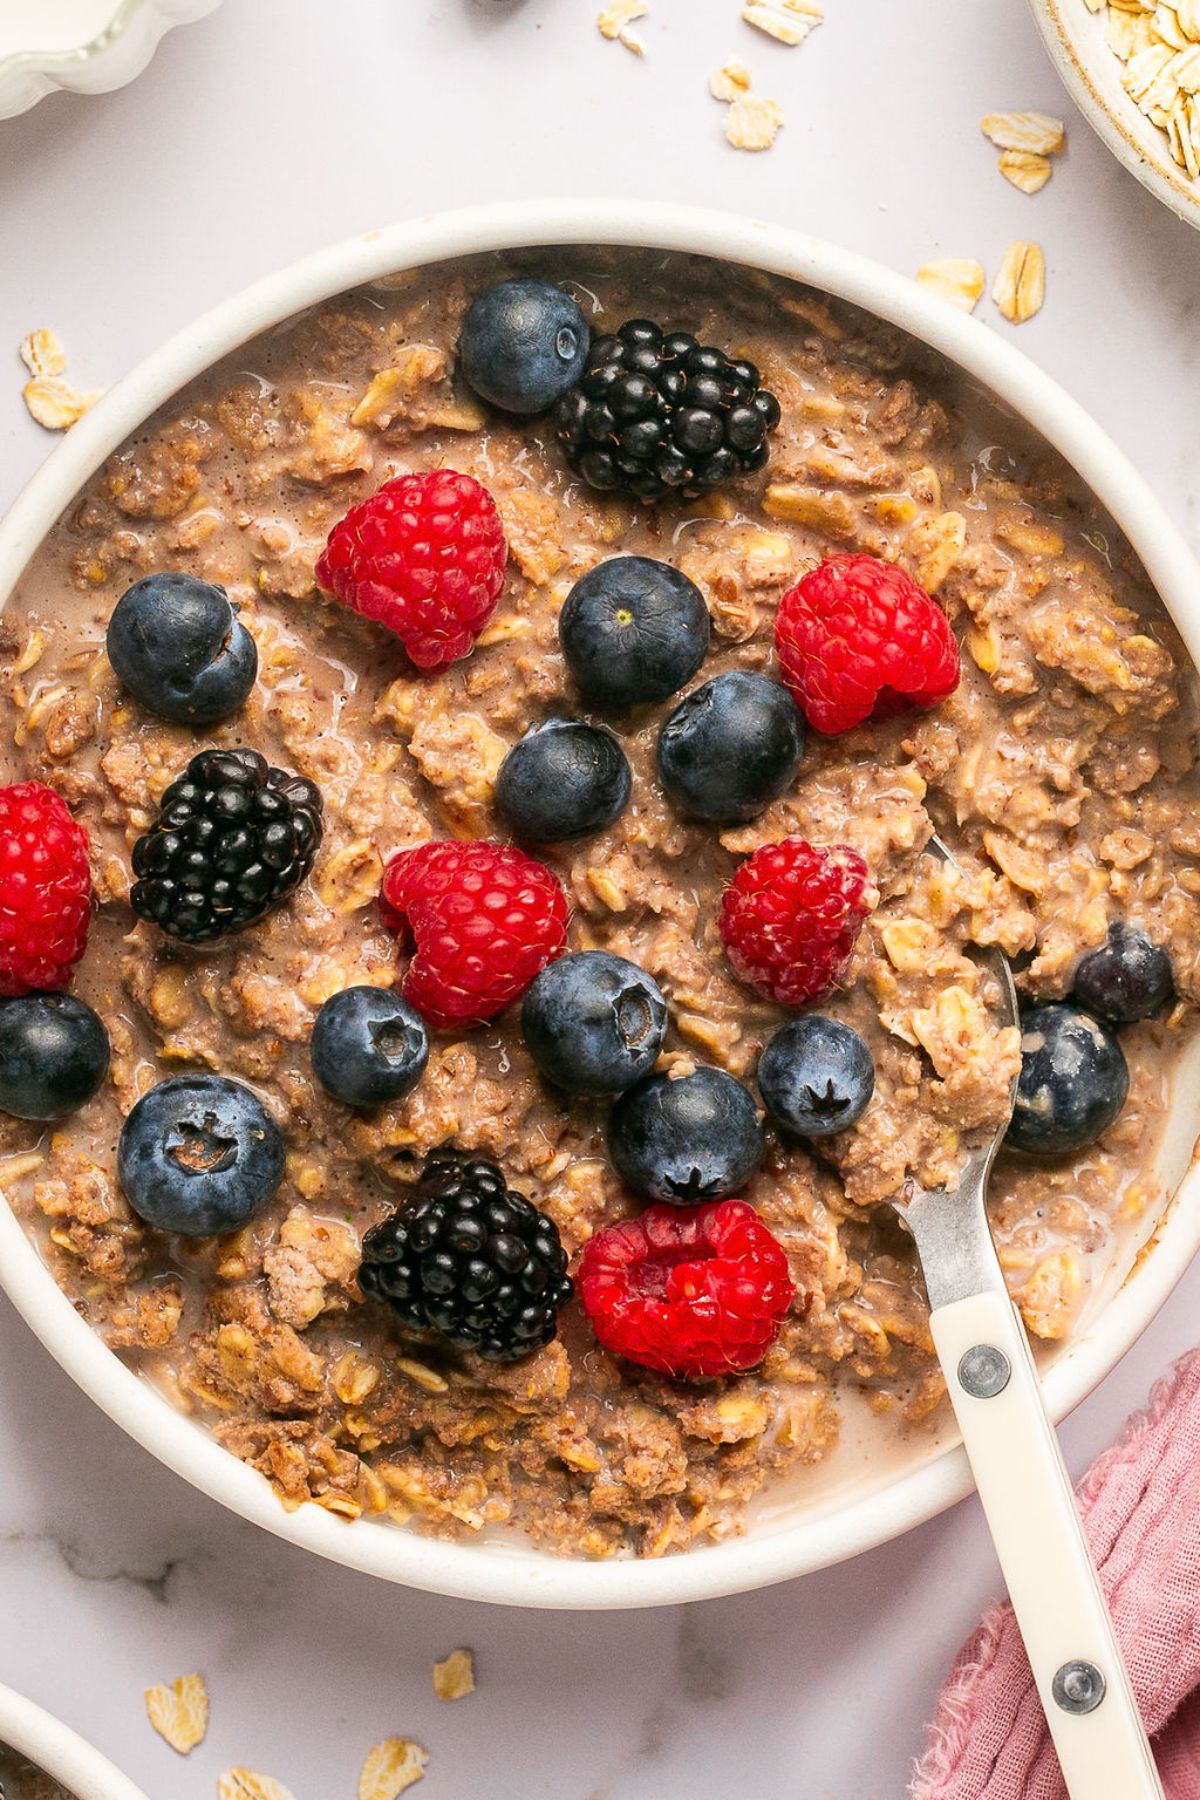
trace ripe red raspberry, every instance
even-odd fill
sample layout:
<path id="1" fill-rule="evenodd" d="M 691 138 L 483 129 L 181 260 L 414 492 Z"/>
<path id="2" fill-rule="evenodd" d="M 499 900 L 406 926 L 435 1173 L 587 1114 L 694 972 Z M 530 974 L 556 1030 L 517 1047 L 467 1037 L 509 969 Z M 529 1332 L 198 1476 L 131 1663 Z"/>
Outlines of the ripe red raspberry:
<path id="1" fill-rule="evenodd" d="M 407 474 L 387 482 L 334 526 L 315 570 L 317 583 L 365 616 L 382 623 L 402 640 L 412 662 L 422 669 L 437 669 L 466 655 L 496 606 L 504 581 L 508 545 L 491 493 L 472 477 L 447 469 L 425 474 Z"/>
<path id="2" fill-rule="evenodd" d="M 61 796 L 37 781 L 0 787 L 0 997 L 64 988 L 85 949 L 91 917 L 91 887 L 87 833 L 75 822 Z"/>
<path id="3" fill-rule="evenodd" d="M 719 927 L 730 964 L 741 979 L 781 1005 L 800 1007 L 819 1000 L 830 994 L 848 964 L 862 920 L 870 910 L 867 864 L 857 851 L 846 845 L 815 847 L 798 837 L 760 847 L 739 867 L 723 898 Z"/>
<path id="4" fill-rule="evenodd" d="M 700 1380 L 746 1371 L 760 1362 L 796 1296 L 783 1250 L 751 1206 L 739 1199 L 693 1206 L 651 1205 L 639 1217 L 600 1230 L 586 1243 L 580 1263 L 578 1285 L 582 1303 L 600 1343 L 617 1355 L 679 1379 Z"/>
<path id="5" fill-rule="evenodd" d="M 943 611 L 901 568 L 861 553 L 832 556 L 805 576 L 781 598 L 774 635 L 783 679 L 814 729 L 832 736 L 872 718 L 885 719 L 910 707 L 929 708 L 954 690 L 960 678 L 959 650 Z"/>
<path id="6" fill-rule="evenodd" d="M 415 950 L 402 984 L 405 997 L 436 1028 L 448 1030 L 484 1023 L 518 998 L 544 966 L 563 952 L 569 911 L 563 887 L 551 870 L 517 848 L 486 842 L 438 841 L 396 854 L 386 865 L 380 901 L 386 925 L 412 942 Z"/>

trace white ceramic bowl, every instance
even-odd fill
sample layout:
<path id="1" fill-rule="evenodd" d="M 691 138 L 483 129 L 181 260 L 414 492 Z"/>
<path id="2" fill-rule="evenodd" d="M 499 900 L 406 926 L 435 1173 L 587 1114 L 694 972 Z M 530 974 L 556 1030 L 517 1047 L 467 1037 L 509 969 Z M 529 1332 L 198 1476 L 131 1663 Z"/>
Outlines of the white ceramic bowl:
<path id="1" fill-rule="evenodd" d="M 50 92 L 61 89 L 82 93 L 110 92 L 132 80 L 148 64 L 160 39 L 173 26 L 200 18 L 214 10 L 221 0 L 0 0 L 0 120 L 25 111 Z"/>
<path id="2" fill-rule="evenodd" d="M 1114 154 L 1150 192 L 1193 226 L 1200 227 L 1200 181 L 1193 180 L 1172 156 L 1165 133 L 1147 119 L 1122 86 L 1124 66 L 1105 41 L 1103 13 L 1093 14 L 1083 0 L 1029 0 L 1029 5 L 1047 49 L 1061 77 L 1086 119 Z"/>
<path id="3" fill-rule="evenodd" d="M 497 206 L 419 219 L 332 247 L 256 284 L 178 335 L 113 388 L 66 436 L 0 526 L 0 603 L 57 517 L 107 456 L 180 387 L 256 334 L 345 289 L 405 269 L 477 252 L 571 243 L 629 245 L 698 253 L 797 278 L 886 318 L 944 354 L 1056 446 L 1122 527 L 1200 664 L 1200 570 L 1151 491 L 1083 410 L 999 335 L 868 260 L 776 226 L 701 210 L 636 202 L 549 202 Z M 277 1535 L 355 1569 L 433 1591 L 501 1603 L 568 1608 L 614 1608 L 691 1601 L 772 1583 L 835 1562 L 899 1534 L 962 1498 L 972 1484 L 962 1451 L 924 1443 L 901 1471 L 875 1463 L 836 1492 L 774 1504 L 742 1538 L 662 1560 L 588 1563 L 554 1558 L 510 1540 L 447 1544 L 366 1520 L 348 1525 L 313 1505 L 285 1513 L 264 1479 L 218 1445 L 108 1351 L 63 1295 L 9 1208 L 0 1204 L 0 1281 L 44 1344 L 87 1393 L 134 1438 L 195 1486 Z M 1047 1369 L 1046 1388 L 1053 1414 L 1060 1418 L 1098 1383 L 1153 1317 L 1200 1244 L 1200 1177 L 1187 1178 L 1190 1204 L 1175 1204 L 1158 1223 L 1152 1248 Z M 1200 1053 L 1181 1084 L 1163 1177 L 1172 1192 L 1184 1176 L 1193 1151 Z"/>
<path id="4" fill-rule="evenodd" d="M 78 1735 L 36 1705 L 6 1687 L 0 1686 L 0 1744 L 12 1750 L 65 1787 L 74 1800 L 147 1800 L 146 1796 Z"/>

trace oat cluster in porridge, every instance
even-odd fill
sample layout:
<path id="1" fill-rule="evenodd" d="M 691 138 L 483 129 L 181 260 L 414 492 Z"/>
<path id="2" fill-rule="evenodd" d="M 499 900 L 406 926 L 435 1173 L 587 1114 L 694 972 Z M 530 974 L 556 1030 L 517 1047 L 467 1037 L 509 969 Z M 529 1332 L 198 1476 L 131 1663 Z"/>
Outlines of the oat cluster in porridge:
<path id="1" fill-rule="evenodd" d="M 991 1186 L 991 1218 L 1010 1289 L 1036 1339 L 1063 1339 L 1119 1251 L 1162 1200 L 1153 1151 L 1200 985 L 1200 856 L 1191 675 L 1180 643 L 1129 551 L 1060 465 L 1025 443 L 911 339 L 793 284 L 676 256 L 586 251 L 476 261 L 395 277 L 312 310 L 199 379 L 107 463 L 37 553 L 1 621 L 8 781 L 0 878 L 0 1092 L 6 1192 L 66 1293 L 109 1345 L 273 1484 L 282 1500 L 463 1537 L 506 1524 L 565 1554 L 656 1556 L 730 1535 L 763 1485 L 831 1455 L 851 1389 L 882 1417 L 921 1430 L 945 1398 L 910 1240 L 892 1205 L 906 1183 L 952 1181 L 970 1144 L 1015 1118 Z M 982 946 L 1012 958 L 1026 1011 L 1023 1035 L 1001 1026 Z"/>
<path id="2" fill-rule="evenodd" d="M 37 1769 L 25 1759 L 14 1754 L 0 1744 L 0 1795 L 5 1800 L 73 1800 L 66 1790 L 57 1782 Z"/>

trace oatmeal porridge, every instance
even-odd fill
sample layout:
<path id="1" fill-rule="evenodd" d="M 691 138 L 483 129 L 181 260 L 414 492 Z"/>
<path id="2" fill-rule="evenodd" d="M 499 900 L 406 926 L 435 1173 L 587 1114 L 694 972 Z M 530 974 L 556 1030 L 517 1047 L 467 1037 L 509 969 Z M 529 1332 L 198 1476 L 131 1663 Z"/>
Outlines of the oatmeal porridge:
<path id="1" fill-rule="evenodd" d="M 5 1192 L 72 1302 L 114 1351 L 274 1485 L 281 1500 L 461 1536 L 508 1524 L 564 1554 L 656 1556 L 728 1536 L 763 1486 L 832 1454 L 846 1394 L 913 1432 L 928 1430 L 945 1401 L 912 1247 L 891 1203 L 909 1181 L 951 1180 L 972 1137 L 1003 1125 L 1022 1046 L 996 1022 L 981 946 L 1012 958 L 1024 1005 L 1068 1002 L 1068 1027 L 1103 1038 L 1114 1104 L 1087 1094 L 1088 1141 L 1050 1155 L 1001 1154 L 991 1186 L 991 1219 L 1010 1290 L 1035 1341 L 1065 1338 L 1126 1237 L 1161 1204 L 1153 1154 L 1200 988 L 1200 855 L 1191 674 L 1178 639 L 1134 558 L 1070 476 L 904 335 L 797 286 L 678 256 L 580 251 L 472 261 L 374 284 L 268 333 L 187 389 L 107 463 L 34 557 L 2 619 L 4 778 L 52 787 L 88 836 L 95 915 L 71 989 L 105 1022 L 112 1060 L 93 1099 L 52 1124 L 3 1119 Z M 761 424 L 689 425 L 715 480 L 678 480 L 651 431 L 641 499 L 624 491 L 546 411 L 498 411 L 465 382 L 457 354 L 464 313 L 478 295 L 512 274 L 551 280 L 583 307 L 597 352 L 623 321 L 658 320 L 734 358 Z M 664 1005 L 647 1075 L 622 1100 L 545 1081 L 531 1002 L 456 1020 L 422 957 L 457 956 L 442 914 L 422 942 L 414 869 L 460 899 L 481 849 L 517 841 L 542 872 L 519 892 L 549 935 L 523 977 L 594 951 L 635 966 Z M 652 1201 L 748 1201 L 729 1219 L 771 1270 L 771 1318 L 734 1374 L 683 1379 L 607 1350 L 583 1249 Z M 383 601 L 339 603 L 335 527 L 390 479 L 443 469 L 473 478 L 493 499 L 509 560 L 454 662 L 407 655 Z M 524 1355 L 489 1356 L 406 1322 L 389 1223 L 419 1187 L 445 1208 L 485 1162 L 537 1207 L 553 1335 Z M 736 937 L 727 901 L 803 844 L 779 879 L 836 886 L 848 925 L 818 1007 L 866 1057 L 871 1077 L 843 1130 L 787 1131 L 760 1105 L 759 1058 L 795 1014 Z M 208 750 L 258 752 L 291 780 L 290 820 L 309 810 L 269 911 L 251 894 L 245 928 L 183 943 L 145 897 L 167 864 L 134 845 L 159 833 L 190 760 Z M 961 646 L 961 674 L 832 726 L 797 676 L 804 720 L 789 722 L 775 645 L 782 598 L 819 568 L 863 568 L 906 573 L 896 619 L 919 587 Z M 235 710 L 215 724 L 170 723 L 136 699 L 105 651 L 110 615 L 131 585 L 166 571 L 224 586 L 258 655 Z M 121 1121 L 170 1078 L 227 1078 L 248 1099 L 229 1130 L 279 1142 L 279 1163 L 251 1217 L 182 1232 L 161 1185 L 140 1204 Z M 670 566 L 665 591 L 703 597 L 700 654 L 659 700 L 599 705 L 581 690 L 566 625 L 588 572 L 627 556 Z M 685 692 L 728 677 L 771 677 L 764 728 L 782 733 L 785 781 L 740 818 L 680 804 L 660 735 Z M 401 987 L 430 1027 L 407 1091 L 364 1106 L 332 1097 L 347 1064 L 337 1040 L 318 1080 L 317 1013 L 347 988 L 395 997 Z M 553 779 L 499 806 L 523 734 L 564 719 L 589 722 L 616 786 L 583 831 L 536 843 L 510 829 L 513 808 L 560 801 Z M 727 1175 L 662 1191 L 665 1107 L 716 1069 L 737 1093 Z M 1174 972 L 1150 1016 L 1104 1024 L 1071 1001 L 1082 958 L 1129 940 Z M 576 1286 L 560 1292 L 552 1252 L 560 1240 Z M 224 756 L 213 779 L 242 780 L 248 764 Z M 488 849 L 490 880 L 515 866 Z M 928 853 L 936 829 L 956 860 Z"/>
<path id="2" fill-rule="evenodd" d="M 72 1800 L 72 1796 L 55 1780 L 34 1768 L 30 1763 L 0 1745 L 0 1797 L 4 1800 Z"/>

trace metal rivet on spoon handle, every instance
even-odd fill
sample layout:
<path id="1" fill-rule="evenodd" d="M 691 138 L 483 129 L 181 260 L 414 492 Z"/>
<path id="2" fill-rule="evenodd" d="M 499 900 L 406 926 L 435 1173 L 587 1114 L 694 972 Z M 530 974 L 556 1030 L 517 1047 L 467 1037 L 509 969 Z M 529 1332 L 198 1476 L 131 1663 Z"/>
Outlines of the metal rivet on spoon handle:
<path id="1" fill-rule="evenodd" d="M 1104 1699 L 1107 1687 L 1103 1672 L 1094 1664 L 1085 1660 L 1075 1660 L 1064 1664 L 1057 1672 L 1052 1683 L 1052 1693 L 1057 1704 L 1065 1713 L 1084 1714 L 1094 1711 Z"/>
<path id="2" fill-rule="evenodd" d="M 966 1392 L 976 1398 L 989 1399 L 1003 1392 L 1011 1377 L 1011 1366 L 1004 1352 L 992 1345 L 978 1344 L 967 1351 L 958 1362 L 958 1381 Z"/>

